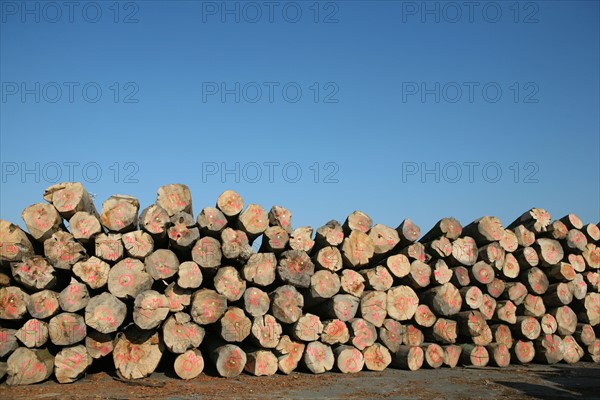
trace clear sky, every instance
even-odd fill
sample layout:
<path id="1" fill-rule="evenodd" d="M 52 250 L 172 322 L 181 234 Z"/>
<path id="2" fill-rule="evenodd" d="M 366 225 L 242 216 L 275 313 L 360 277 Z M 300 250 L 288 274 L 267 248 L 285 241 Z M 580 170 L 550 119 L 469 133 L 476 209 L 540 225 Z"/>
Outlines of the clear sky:
<path id="1" fill-rule="evenodd" d="M 600 221 L 599 1 L 477 1 L 473 2 L 399 1 L 260 1 L 254 2 L 168 1 L 108 2 L 0 1 L 0 71 L 1 75 L 0 150 L 1 163 L 0 218 L 23 225 L 20 214 L 25 207 L 41 200 L 45 188 L 59 181 L 80 180 L 95 197 L 97 208 L 112 194 L 121 193 L 139 197 L 143 208 L 155 201 L 157 187 L 170 183 L 186 183 L 192 191 L 195 216 L 225 189 L 235 189 L 249 203 L 286 206 L 292 211 L 294 225 L 319 226 L 331 219 L 342 220 L 356 208 L 369 214 L 375 222 L 395 226 L 408 217 L 427 231 L 441 217 L 454 216 L 464 224 L 484 215 L 497 215 L 506 225 L 531 207 L 545 207 L 555 219 L 573 211 L 587 223 Z"/>

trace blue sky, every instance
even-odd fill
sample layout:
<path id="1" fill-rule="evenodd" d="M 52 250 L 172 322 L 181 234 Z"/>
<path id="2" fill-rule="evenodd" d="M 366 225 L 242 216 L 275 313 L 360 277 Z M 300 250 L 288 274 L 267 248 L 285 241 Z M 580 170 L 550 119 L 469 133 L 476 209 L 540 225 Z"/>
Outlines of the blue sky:
<path id="1" fill-rule="evenodd" d="M 600 120 L 599 1 L 477 2 L 471 10 L 461 2 L 350 1 L 242 2 L 160 1 L 118 2 L 83 2 L 71 9 L 63 2 L 1 1 L 0 71 L 1 75 L 0 152 L 2 166 L 0 217 L 23 225 L 19 214 L 27 206 L 41 200 L 44 189 L 57 181 L 79 180 L 94 194 L 97 207 L 112 194 L 121 193 L 139 197 L 143 208 L 154 202 L 159 185 L 185 182 L 192 190 L 195 216 L 206 206 L 212 206 L 223 189 L 235 189 L 249 203 L 286 206 L 294 213 L 293 224 L 319 226 L 331 219 L 342 220 L 356 208 L 370 214 L 375 222 L 395 226 L 408 217 L 426 230 L 442 217 L 453 216 L 465 224 L 483 215 L 497 215 L 506 225 L 532 206 L 546 208 L 555 219 L 573 211 L 587 223 L 600 221 Z"/>

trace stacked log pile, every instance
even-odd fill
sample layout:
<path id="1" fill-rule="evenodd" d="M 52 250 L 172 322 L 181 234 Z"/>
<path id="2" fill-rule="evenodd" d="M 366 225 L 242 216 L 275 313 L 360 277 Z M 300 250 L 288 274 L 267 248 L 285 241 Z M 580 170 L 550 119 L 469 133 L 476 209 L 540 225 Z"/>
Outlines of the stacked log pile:
<path id="1" fill-rule="evenodd" d="M 598 289 L 600 266 L 600 229 L 595 224 L 585 224 L 573 213 L 554 221 L 544 209 L 530 209 L 506 227 L 496 218 L 488 215 L 464 226 L 452 217 L 443 218 L 422 236 L 419 227 L 407 218 L 394 228 L 375 223 L 364 212 L 354 211 L 342 223 L 332 220 L 315 230 L 306 226 L 293 228 L 291 211 L 277 205 L 268 210 L 257 204 L 245 204 L 240 195 L 230 189 L 219 196 L 214 207 L 204 207 L 194 219 L 191 194 L 186 185 L 172 184 L 159 188 L 155 203 L 141 210 L 138 199 L 125 195 L 110 196 L 99 211 L 81 183 L 63 183 L 47 188 L 42 201 L 25 208 L 22 215 L 27 231 L 7 221 L 0 220 L 0 378 L 10 385 L 38 383 L 53 376 L 60 384 L 76 381 L 94 364 L 113 369 L 124 379 L 144 378 L 159 368 L 172 370 L 182 379 L 196 378 L 209 363 L 220 376 L 289 374 L 296 369 L 317 374 L 332 370 L 350 374 L 365 370 L 437 368 L 464 365 L 504 367 L 512 363 L 576 363 L 582 359 L 600 363 L 600 296 Z"/>

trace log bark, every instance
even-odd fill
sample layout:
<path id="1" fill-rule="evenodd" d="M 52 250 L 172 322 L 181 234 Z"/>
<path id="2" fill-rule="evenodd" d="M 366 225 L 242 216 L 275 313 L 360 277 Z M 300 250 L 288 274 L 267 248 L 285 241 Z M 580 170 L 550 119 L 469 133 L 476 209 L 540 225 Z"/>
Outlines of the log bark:
<path id="1" fill-rule="evenodd" d="M 124 331 L 117 334 L 115 341 L 113 353 L 113 361 L 118 375 L 123 379 L 138 379 L 146 377 L 152 374 L 158 366 L 163 354 L 163 346 L 160 340 L 157 332 L 142 330 L 133 326 Z"/>
<path id="2" fill-rule="evenodd" d="M 157 192 L 156 204 L 163 208 L 167 213 L 171 217 L 179 212 L 183 212 L 193 214 L 191 194 L 189 188 L 183 184 L 168 184 L 160 187 Z"/>
<path id="3" fill-rule="evenodd" d="M 72 347 L 64 348 L 56 355 L 54 363 L 54 375 L 59 383 L 71 383 L 81 378 L 92 363 L 92 358 L 88 353 L 86 347 L 82 345 L 78 345 Z"/>
<path id="4" fill-rule="evenodd" d="M 276 276 L 276 269 L 277 261 L 274 253 L 258 253 L 252 255 L 244 266 L 242 272 L 242 274 L 245 280 L 258 286 L 264 287 L 274 283 Z"/>
<path id="5" fill-rule="evenodd" d="M 7 360 L 7 377 L 6 382 L 9 386 L 18 385 L 27 385 L 42 382 L 47 379 L 52 375 L 54 367 L 54 357 L 46 350 L 32 350 L 22 347 L 15 350 Z"/>
<path id="6" fill-rule="evenodd" d="M 43 243 L 47 239 L 51 237 L 54 233 L 62 229 L 63 224 L 62 219 L 53 205 L 44 203 L 36 203 L 24 209 L 22 213 L 22 218 L 30 235 L 36 240 Z"/>
<path id="7" fill-rule="evenodd" d="M 345 345 L 341 345 L 333 349 L 336 361 L 335 362 L 336 367 L 340 372 L 345 374 L 352 373 L 358 373 L 363 369 L 364 365 L 364 358 L 363 354 L 359 350 L 354 347 Z"/>
<path id="8" fill-rule="evenodd" d="M 123 299 L 130 298 L 134 299 L 142 292 L 151 288 L 153 281 L 152 276 L 145 271 L 144 264 L 139 260 L 131 258 L 127 258 L 114 265 L 110 270 L 108 276 L 108 291 L 119 298 Z"/>

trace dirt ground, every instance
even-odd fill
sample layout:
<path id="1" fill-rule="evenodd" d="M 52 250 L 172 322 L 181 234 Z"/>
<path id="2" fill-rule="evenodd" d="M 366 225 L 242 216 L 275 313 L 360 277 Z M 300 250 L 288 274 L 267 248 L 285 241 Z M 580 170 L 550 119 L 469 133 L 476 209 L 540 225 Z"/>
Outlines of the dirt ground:
<path id="1" fill-rule="evenodd" d="M 235 379 L 227 379 L 204 375 L 190 381 L 175 380 L 170 374 L 156 373 L 144 380 L 125 382 L 103 372 L 95 372 L 70 385 L 61 385 L 53 381 L 31 386 L 9 387 L 5 384 L 0 385 L 0 399 L 79 399 L 83 398 L 108 399 L 209 399 L 217 398 L 236 399 L 248 398 L 253 399 L 287 398 L 294 399 L 368 399 L 377 398 L 400 399 L 556 399 L 600 399 L 600 365 L 591 363 L 580 363 L 573 366 L 560 364 L 551 366 L 535 365 L 510 367 L 505 369 L 491 368 L 480 369 L 464 368 L 433 370 L 421 370 L 414 372 L 391 369 L 381 372 L 364 371 L 358 374 L 348 375 L 332 372 L 322 375 L 295 372 L 288 376 L 254 377 L 245 374 Z"/>

